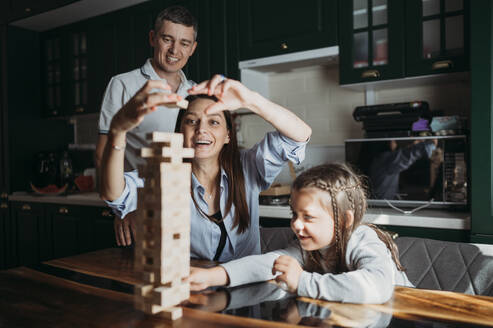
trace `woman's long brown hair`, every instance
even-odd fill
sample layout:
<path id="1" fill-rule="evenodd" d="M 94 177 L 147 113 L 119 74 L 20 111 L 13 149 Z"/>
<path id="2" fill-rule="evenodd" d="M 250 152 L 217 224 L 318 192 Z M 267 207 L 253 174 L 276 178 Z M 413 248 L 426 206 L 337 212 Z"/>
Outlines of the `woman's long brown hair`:
<path id="1" fill-rule="evenodd" d="M 334 251 L 329 256 L 324 258 L 319 251 L 314 251 L 308 252 L 310 258 L 307 261 L 307 269 L 314 271 L 324 271 L 320 268 L 326 267 L 330 267 L 332 271 L 339 273 L 348 271 L 345 261 L 346 251 L 347 245 L 353 231 L 359 226 L 363 224 L 362 220 L 367 207 L 365 189 L 363 182 L 363 178 L 355 174 L 351 168 L 344 164 L 334 163 L 330 163 L 311 168 L 298 176 L 293 183 L 293 189 L 298 190 L 311 187 L 317 188 L 328 193 L 327 205 L 327 209 L 332 208 L 334 223 L 334 234 L 335 244 Z M 399 260 L 398 250 L 390 235 L 376 226 L 371 224 L 364 224 L 374 229 L 379 238 L 387 247 L 391 253 L 393 260 L 400 271 L 405 271 Z M 352 210 L 354 217 L 353 225 L 347 227 L 344 219 L 346 211 Z"/>
<path id="2" fill-rule="evenodd" d="M 225 171 L 228 177 L 228 189 L 229 193 L 226 204 L 225 213 L 221 213 L 224 219 L 229 213 L 233 204 L 235 209 L 234 218 L 234 227 L 238 226 L 238 233 L 242 233 L 247 230 L 250 224 L 250 217 L 249 210 L 246 199 L 245 180 L 242 167 L 240 160 L 240 154 L 237 142 L 236 133 L 231 113 L 227 110 L 222 112 L 224 116 L 229 134 L 230 141 L 222 147 L 219 157 L 219 161 L 220 165 Z M 218 100 L 215 96 L 201 95 L 189 95 L 186 99 L 190 104 L 197 99 L 209 99 L 217 102 Z M 183 117 L 186 111 L 180 109 L 175 128 L 175 132 L 181 132 L 181 126 Z M 213 219 L 201 210 L 194 197 L 194 193 L 190 192 L 196 207 L 202 215 L 210 219 Z"/>

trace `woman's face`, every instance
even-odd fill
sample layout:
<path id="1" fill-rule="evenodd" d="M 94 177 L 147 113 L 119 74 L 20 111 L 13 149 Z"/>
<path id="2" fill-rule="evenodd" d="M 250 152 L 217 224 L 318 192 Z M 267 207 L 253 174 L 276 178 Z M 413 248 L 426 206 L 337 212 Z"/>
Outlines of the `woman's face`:
<path id="1" fill-rule="evenodd" d="M 317 188 L 311 187 L 298 190 L 293 190 L 291 194 L 291 207 L 292 213 L 291 228 L 296 234 L 300 242 L 301 247 L 307 251 L 311 251 L 320 249 L 332 244 L 334 237 L 334 221 L 332 215 L 332 211 L 329 211 L 327 204 L 330 197 L 328 193 Z"/>
<path id="2" fill-rule="evenodd" d="M 181 125 L 181 131 L 184 135 L 184 146 L 188 148 L 194 148 L 195 152 L 195 159 L 218 158 L 221 150 L 225 144 L 229 143 L 230 139 L 224 114 L 222 112 L 208 115 L 203 111 L 215 101 L 208 99 L 199 99 L 192 101 L 183 117 Z"/>

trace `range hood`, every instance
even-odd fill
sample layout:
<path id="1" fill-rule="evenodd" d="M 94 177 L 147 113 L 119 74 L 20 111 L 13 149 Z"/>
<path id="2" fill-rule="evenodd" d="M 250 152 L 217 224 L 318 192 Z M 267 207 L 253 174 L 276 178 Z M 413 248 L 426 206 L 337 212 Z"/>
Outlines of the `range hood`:
<path id="1" fill-rule="evenodd" d="M 310 66 L 326 65 L 326 66 L 338 64 L 339 46 L 328 47 L 280 55 L 247 60 L 239 62 L 239 67 L 241 74 L 241 81 L 249 88 L 260 93 L 265 97 L 269 98 L 269 73 L 275 73 L 288 72 L 294 69 Z"/>

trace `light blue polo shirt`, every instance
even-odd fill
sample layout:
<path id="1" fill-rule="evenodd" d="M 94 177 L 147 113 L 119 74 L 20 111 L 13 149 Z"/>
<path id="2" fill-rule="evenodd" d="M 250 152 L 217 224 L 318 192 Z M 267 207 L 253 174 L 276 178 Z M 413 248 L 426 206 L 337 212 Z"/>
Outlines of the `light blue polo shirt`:
<path id="1" fill-rule="evenodd" d="M 160 80 L 167 84 L 166 79 L 160 78 L 155 71 L 149 58 L 141 68 L 125 73 L 114 76 L 110 81 L 105 92 L 102 104 L 99 122 L 99 134 L 108 134 L 112 117 L 137 93 L 148 80 Z M 140 125 L 127 133 L 127 143 L 125 151 L 125 171 L 135 170 L 138 164 L 144 163 L 139 156 L 140 148 L 149 146 L 145 139 L 145 135 L 150 132 L 158 131 L 167 132 L 174 132 L 174 130 L 179 109 L 160 106 L 157 110 L 146 115 Z M 176 93 L 184 98 L 188 96 L 187 90 L 197 83 L 187 79 L 182 70 L 179 71 L 181 82 Z"/>
<path id="2" fill-rule="evenodd" d="M 307 142 L 296 142 L 276 131 L 267 133 L 263 140 L 250 149 L 241 151 L 241 163 L 245 179 L 246 200 L 250 214 L 250 226 L 248 230 L 240 234 L 236 231 L 238 227 L 233 228 L 235 208 L 233 204 L 229 213 L 225 217 L 225 209 L 229 193 L 228 186 L 228 176 L 221 168 L 220 191 L 220 207 L 227 233 L 227 238 L 225 246 L 219 261 L 223 262 L 255 254 L 260 254 L 259 213 L 259 193 L 269 187 L 288 160 L 298 165 L 304 159 Z M 219 226 L 199 213 L 192 200 L 190 200 L 191 218 L 191 258 L 213 260 L 220 239 L 221 233 Z M 137 187 L 144 187 L 144 180 L 138 177 L 137 171 L 125 172 L 125 187 L 121 196 L 112 202 L 106 202 L 117 215 L 123 218 L 128 213 L 137 210 Z M 204 198 L 205 189 L 192 173 L 192 189 L 198 205 L 205 213 L 209 213 L 208 206 Z"/>

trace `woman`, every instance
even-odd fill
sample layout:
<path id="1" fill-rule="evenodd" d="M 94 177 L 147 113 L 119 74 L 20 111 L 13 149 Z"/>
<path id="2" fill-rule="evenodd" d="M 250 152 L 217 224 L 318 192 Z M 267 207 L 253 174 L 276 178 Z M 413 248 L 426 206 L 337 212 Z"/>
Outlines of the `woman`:
<path id="1" fill-rule="evenodd" d="M 191 215 L 191 257 L 211 260 L 226 261 L 248 255 L 260 253 L 258 198 L 260 191 L 268 188 L 288 160 L 298 163 L 303 160 L 305 147 L 311 133 L 311 128 L 290 111 L 267 100 L 259 94 L 248 89 L 239 82 L 216 75 L 210 80 L 202 82 L 189 90 L 189 106 L 177 124 L 184 135 L 184 146 L 195 149 L 195 156 L 191 161 L 192 166 Z M 115 116 L 112 122 L 109 136 L 110 140 L 103 156 L 101 197 L 123 218 L 126 214 L 136 209 L 137 199 L 137 187 L 143 186 L 143 181 L 138 176 L 136 171 L 123 174 L 123 149 L 126 132 L 138 125 L 146 113 L 153 110 L 159 105 L 179 101 L 179 96 L 161 93 L 150 93 L 154 88 L 168 89 L 162 82 L 150 81 Z M 236 137 L 229 110 L 235 110 L 239 108 L 248 108 L 274 126 L 277 131 L 267 133 L 263 140 L 249 150 L 240 152 L 237 146 Z"/>

